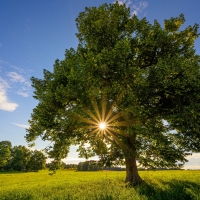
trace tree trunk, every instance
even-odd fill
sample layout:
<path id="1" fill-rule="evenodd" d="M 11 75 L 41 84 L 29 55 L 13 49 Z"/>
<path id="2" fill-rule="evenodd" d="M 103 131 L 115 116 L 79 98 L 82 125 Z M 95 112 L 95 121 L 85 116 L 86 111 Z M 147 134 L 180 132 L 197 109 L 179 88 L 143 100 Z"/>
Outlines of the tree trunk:
<path id="1" fill-rule="evenodd" d="M 125 182 L 127 182 L 131 184 L 132 185 L 140 185 L 143 181 L 139 175 L 138 173 L 136 161 L 136 156 L 132 156 L 134 155 L 130 156 L 126 158 L 125 157 L 126 167 L 126 177 Z"/>
<path id="2" fill-rule="evenodd" d="M 136 160 L 136 146 L 135 148 L 136 135 L 128 138 L 127 139 L 127 144 L 129 148 L 129 151 L 125 153 L 126 172 L 126 177 L 125 182 L 127 182 L 131 184 L 132 185 L 140 185 L 143 181 L 139 175 L 138 172 Z"/>

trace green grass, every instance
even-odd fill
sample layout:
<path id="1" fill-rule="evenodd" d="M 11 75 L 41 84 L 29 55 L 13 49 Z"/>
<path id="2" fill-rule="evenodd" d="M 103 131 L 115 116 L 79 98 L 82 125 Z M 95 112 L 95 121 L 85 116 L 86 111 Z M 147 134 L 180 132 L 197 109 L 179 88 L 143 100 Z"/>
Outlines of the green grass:
<path id="1" fill-rule="evenodd" d="M 129 200 L 135 200 L 140 199 L 145 200 L 149 199 L 154 200 L 160 199 L 161 200 L 188 200 L 193 199 L 200 200 L 200 171 L 141 171 L 140 176 L 144 179 L 146 183 L 139 187 L 134 188 L 124 184 L 125 172 L 104 171 L 98 172 L 89 172 L 61 171 L 57 171 L 55 175 L 50 175 L 49 171 L 46 170 L 38 172 L 20 173 L 0 173 L 0 200 L 14 200 L 18 199 L 23 200 L 44 200 L 42 199 L 49 200 L 53 199 L 56 200 L 61 199 L 69 200 L 73 199 L 80 200 Z"/>

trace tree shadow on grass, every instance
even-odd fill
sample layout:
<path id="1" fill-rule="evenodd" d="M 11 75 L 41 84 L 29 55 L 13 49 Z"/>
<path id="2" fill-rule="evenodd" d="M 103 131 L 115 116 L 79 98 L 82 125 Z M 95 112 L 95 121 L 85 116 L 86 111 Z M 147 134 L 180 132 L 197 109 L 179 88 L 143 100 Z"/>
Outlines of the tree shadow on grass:
<path id="1" fill-rule="evenodd" d="M 149 199 L 147 200 L 189 200 L 200 199 L 200 185 L 197 184 L 193 182 L 187 181 L 183 181 L 174 180 L 170 181 L 159 181 L 166 187 L 162 188 L 157 186 L 157 185 L 149 183 L 145 183 L 136 189 L 140 195 L 145 196 Z"/>

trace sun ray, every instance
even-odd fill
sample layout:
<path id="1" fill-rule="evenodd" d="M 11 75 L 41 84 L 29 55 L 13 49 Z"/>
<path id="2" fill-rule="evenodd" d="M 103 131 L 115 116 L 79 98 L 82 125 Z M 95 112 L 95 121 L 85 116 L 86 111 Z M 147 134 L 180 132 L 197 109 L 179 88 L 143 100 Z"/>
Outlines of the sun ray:
<path id="1" fill-rule="evenodd" d="M 117 114 L 113 116 L 113 117 L 106 121 L 108 123 L 109 123 L 121 117 L 122 116 L 121 113 L 117 113 Z"/>
<path id="2" fill-rule="evenodd" d="M 114 108 L 117 108 L 120 102 L 119 98 L 120 100 L 120 98 L 117 97 L 120 95 L 118 95 L 113 102 L 113 104 L 112 102 L 109 110 L 106 116 L 105 115 L 105 120 L 103 121 L 107 121 L 111 116 L 114 112 Z M 106 106 L 108 101 L 108 100 L 106 96 L 105 95 L 102 97 L 103 101 L 106 101 Z"/>
<path id="3" fill-rule="evenodd" d="M 99 131 L 99 129 L 97 127 L 96 129 L 89 133 L 88 132 L 88 136 L 90 136 Z"/>
<path id="4" fill-rule="evenodd" d="M 122 146 L 125 148 L 126 145 L 121 141 L 120 136 L 124 135 L 123 136 L 127 137 L 131 136 L 127 133 L 127 131 L 124 127 L 129 126 L 131 125 L 131 121 L 126 120 L 124 113 L 123 111 L 119 112 L 118 107 L 118 103 L 119 105 L 121 98 L 119 101 L 118 99 L 113 102 L 111 100 L 107 100 L 107 96 L 103 96 L 101 99 L 101 105 L 99 101 L 100 99 L 99 97 L 98 101 L 93 97 L 92 99 L 91 97 L 92 110 L 91 110 L 85 106 L 82 110 L 83 111 L 79 110 L 85 115 L 83 116 L 77 115 L 79 120 L 83 121 L 82 126 L 88 133 L 87 135 L 89 140 L 94 141 L 96 140 L 104 143 L 104 141 L 111 142 L 115 141 L 117 145 Z"/>
<path id="5" fill-rule="evenodd" d="M 100 128 L 99 127 L 98 123 L 97 125 L 83 126 L 82 127 L 88 130 L 96 128 L 94 129 L 96 129 Z"/>
<path id="6" fill-rule="evenodd" d="M 79 115 L 76 116 L 83 122 L 85 122 L 89 124 L 97 125 L 97 122 L 95 122 L 87 118 L 85 118 Z"/>
<path id="7" fill-rule="evenodd" d="M 92 101 L 91 101 L 97 115 L 98 119 L 98 121 L 101 121 L 101 117 L 98 107 L 97 102 L 95 98 L 93 98 Z"/>
<path id="8" fill-rule="evenodd" d="M 112 107 L 111 107 L 107 115 L 108 116 L 106 116 L 104 121 L 108 121 L 108 120 L 111 116 L 113 114 L 113 110 Z"/>
<path id="9" fill-rule="evenodd" d="M 111 137 L 114 137 L 112 138 L 118 141 L 119 139 L 111 132 L 113 131 L 108 130 L 107 131 Z"/>
<path id="10" fill-rule="evenodd" d="M 100 131 L 100 137 L 102 141 L 103 139 L 103 131 Z"/>
<path id="11" fill-rule="evenodd" d="M 102 104 L 102 121 L 104 122 L 105 121 L 106 113 L 107 105 L 107 101 L 105 97 L 103 97 Z"/>
<path id="12" fill-rule="evenodd" d="M 98 129 L 95 135 L 94 140 L 99 140 L 100 136 L 100 133 Z"/>
<path id="13" fill-rule="evenodd" d="M 115 141 L 119 146 L 124 147 L 126 146 L 121 140 L 114 135 L 111 131 L 107 130 L 108 133 L 112 136 Z"/>
<path id="14" fill-rule="evenodd" d="M 114 107 L 117 107 L 118 105 L 117 101 L 115 100 L 111 105 L 106 117 L 105 120 L 106 121 L 109 119 L 114 112 L 113 113 Z"/>
<path id="15" fill-rule="evenodd" d="M 83 109 L 87 115 L 88 114 L 91 118 L 93 118 L 94 121 L 97 122 L 99 121 L 98 118 L 96 118 L 94 114 L 87 108 L 83 108 Z"/>
<path id="16" fill-rule="evenodd" d="M 116 128 L 114 129 L 113 127 L 109 127 L 109 126 L 105 129 L 115 132 L 117 134 L 122 135 L 128 137 L 130 137 L 129 133 L 128 135 L 127 132 L 124 130 L 122 130 L 117 128 L 116 130 Z"/>
<path id="17" fill-rule="evenodd" d="M 107 140 L 111 142 L 112 142 L 114 141 L 110 138 L 109 138 L 107 134 L 105 134 L 106 141 Z"/>
<path id="18" fill-rule="evenodd" d="M 115 122 L 111 124 L 108 125 L 110 126 L 127 126 L 131 124 L 126 121 L 122 121 L 120 122 Z"/>

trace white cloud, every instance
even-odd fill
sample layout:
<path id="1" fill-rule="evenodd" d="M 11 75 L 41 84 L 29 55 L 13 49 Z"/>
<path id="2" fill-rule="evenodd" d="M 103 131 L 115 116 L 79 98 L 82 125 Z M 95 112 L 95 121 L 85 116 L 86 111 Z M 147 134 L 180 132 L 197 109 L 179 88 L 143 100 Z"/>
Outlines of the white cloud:
<path id="1" fill-rule="evenodd" d="M 84 161 L 86 159 L 84 158 L 72 157 L 68 157 L 64 159 L 62 159 L 63 162 L 72 161 Z"/>
<path id="2" fill-rule="evenodd" d="M 10 79 L 12 82 L 17 82 L 24 83 L 25 82 L 25 78 L 21 75 L 15 72 L 8 72 L 7 75 Z"/>
<path id="3" fill-rule="evenodd" d="M 30 95 L 26 92 L 24 92 L 18 91 L 17 94 L 23 96 L 24 97 L 28 97 Z"/>
<path id="4" fill-rule="evenodd" d="M 198 164 L 192 164 L 190 165 L 186 165 L 185 164 L 184 169 L 191 169 L 195 170 L 200 169 L 200 165 Z"/>
<path id="5" fill-rule="evenodd" d="M 82 162 L 86 161 L 86 159 L 84 158 L 72 157 L 68 157 L 64 159 L 61 160 L 64 162 L 68 164 L 79 164 L 77 163 Z M 98 157 L 96 156 L 94 157 L 92 157 L 87 160 L 97 160 L 98 160 Z"/>
<path id="6" fill-rule="evenodd" d="M 18 104 L 14 103 L 9 101 L 8 97 L 6 95 L 6 91 L 9 87 L 9 84 L 4 80 L 0 77 L 0 110 L 9 111 L 11 112 L 15 110 L 18 106 Z"/>
<path id="7" fill-rule="evenodd" d="M 25 82 L 26 87 L 23 86 L 22 88 L 18 90 L 17 94 L 23 96 L 24 97 L 28 97 L 29 96 L 29 92 L 30 88 L 29 90 L 30 85 L 29 82 Z"/>
<path id="8" fill-rule="evenodd" d="M 135 4 L 131 6 L 132 10 L 133 10 L 132 15 L 137 15 L 143 11 L 141 10 L 144 10 L 148 5 L 149 4 L 145 1 L 142 1 L 138 2 Z"/>
<path id="9" fill-rule="evenodd" d="M 83 158 L 72 157 L 68 157 L 61 160 L 63 161 L 63 162 L 67 164 L 78 164 L 79 162 L 83 162 L 87 160 Z M 48 158 L 46 162 L 49 163 L 55 159 Z"/>
<path id="10" fill-rule="evenodd" d="M 4 91 L 0 91 L 0 110 L 8 111 L 11 112 L 15 110 L 18 106 L 18 104 L 10 102 L 9 101 L 7 97 L 5 92 Z"/>
<path id="11" fill-rule="evenodd" d="M 184 168 L 185 169 L 200 169 L 200 153 L 195 153 L 191 155 L 186 157 L 188 160 L 187 164 L 186 162 Z"/>
<path id="12" fill-rule="evenodd" d="M 10 87 L 8 83 L 2 78 L 0 76 L 0 90 L 5 90 Z"/>
<path id="13" fill-rule="evenodd" d="M 200 153 L 195 153 L 189 156 L 187 156 L 187 159 L 200 159 Z"/>
<path id="14" fill-rule="evenodd" d="M 15 123 L 11 123 L 21 128 L 25 128 L 28 129 L 29 127 L 29 125 L 21 124 Z"/>
<path id="15" fill-rule="evenodd" d="M 117 2 L 121 5 L 125 4 L 127 6 L 125 7 L 130 7 L 131 9 L 131 15 L 137 15 L 143 11 L 148 5 L 147 1 L 140 1 L 135 3 L 135 4 L 130 0 L 120 0 Z"/>
<path id="16" fill-rule="evenodd" d="M 28 97 L 29 95 L 29 93 L 27 92 L 29 89 L 31 85 L 21 74 L 14 72 L 8 72 L 7 75 L 8 76 L 10 80 L 8 81 L 15 83 L 15 84 L 18 83 L 25 85 L 21 87 L 17 92 L 17 94 L 22 96 L 24 97 Z"/>
<path id="17" fill-rule="evenodd" d="M 132 4 L 131 0 L 120 0 L 117 2 L 121 5 L 126 4 L 127 8 L 128 7 Z"/>
<path id="18" fill-rule="evenodd" d="M 0 44 L 0 48 L 2 46 L 1 42 Z"/>
<path id="19" fill-rule="evenodd" d="M 4 61 L 0 59 L 0 73 L 1 71 L 0 79 L 1 77 L 0 84 L 0 109 L 8 111 L 14 111 L 17 107 L 18 106 L 16 103 L 10 102 L 7 93 L 9 88 L 9 92 L 11 92 L 19 95 L 23 97 L 28 97 L 30 93 L 31 83 L 26 79 L 24 75 L 25 73 L 27 78 L 27 74 L 25 70 L 17 67 L 6 61 Z"/>

